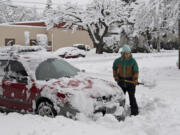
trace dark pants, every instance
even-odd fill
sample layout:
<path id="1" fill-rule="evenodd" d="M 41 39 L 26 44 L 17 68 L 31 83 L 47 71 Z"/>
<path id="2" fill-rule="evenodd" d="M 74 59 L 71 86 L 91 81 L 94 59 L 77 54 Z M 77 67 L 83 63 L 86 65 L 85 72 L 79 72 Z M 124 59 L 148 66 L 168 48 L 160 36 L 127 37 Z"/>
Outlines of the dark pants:
<path id="1" fill-rule="evenodd" d="M 139 111 L 138 112 L 138 107 L 135 96 L 135 90 L 136 88 L 134 84 L 126 83 L 123 81 L 119 81 L 118 84 L 122 89 L 125 95 L 127 91 L 128 92 L 130 104 L 131 110 L 131 115 L 138 115 Z"/>

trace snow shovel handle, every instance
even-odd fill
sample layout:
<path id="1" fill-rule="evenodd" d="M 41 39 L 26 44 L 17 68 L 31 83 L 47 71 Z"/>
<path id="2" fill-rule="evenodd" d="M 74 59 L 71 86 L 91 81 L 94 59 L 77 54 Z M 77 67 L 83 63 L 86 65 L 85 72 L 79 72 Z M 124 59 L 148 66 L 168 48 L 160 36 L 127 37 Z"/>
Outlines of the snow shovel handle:
<path id="1" fill-rule="evenodd" d="M 135 81 L 126 80 L 122 80 L 122 81 L 126 81 L 125 82 L 137 85 L 144 85 L 144 83 L 139 83 L 141 82 L 136 83 Z"/>

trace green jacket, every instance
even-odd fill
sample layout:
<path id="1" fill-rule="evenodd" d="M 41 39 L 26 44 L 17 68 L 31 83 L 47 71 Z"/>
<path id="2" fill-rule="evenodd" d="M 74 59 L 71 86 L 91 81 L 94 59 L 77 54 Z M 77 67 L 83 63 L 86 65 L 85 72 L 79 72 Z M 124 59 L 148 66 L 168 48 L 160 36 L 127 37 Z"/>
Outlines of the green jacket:
<path id="1" fill-rule="evenodd" d="M 138 65 L 136 61 L 132 56 L 131 54 L 130 58 L 126 59 L 122 56 L 121 57 L 116 59 L 113 64 L 113 76 L 116 82 L 117 81 L 120 79 L 118 78 L 131 78 L 134 80 L 132 81 L 138 80 L 138 78 L 139 70 Z"/>

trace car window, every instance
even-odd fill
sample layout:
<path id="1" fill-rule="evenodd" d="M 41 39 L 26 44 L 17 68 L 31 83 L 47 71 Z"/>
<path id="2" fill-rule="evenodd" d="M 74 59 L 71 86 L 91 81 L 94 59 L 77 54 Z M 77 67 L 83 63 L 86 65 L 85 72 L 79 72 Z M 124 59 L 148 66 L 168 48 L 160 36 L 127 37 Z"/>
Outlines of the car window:
<path id="1" fill-rule="evenodd" d="M 7 69 L 6 70 L 8 74 L 9 77 L 14 79 L 18 77 L 27 76 L 27 73 L 25 69 L 21 63 L 17 61 L 10 61 Z"/>
<path id="2" fill-rule="evenodd" d="M 38 68 L 37 68 L 36 72 L 36 76 L 37 80 L 50 80 L 48 79 L 53 78 L 53 76 L 56 76 L 56 73 L 54 68 L 52 64 L 50 64 L 47 62 L 43 62 L 43 64 L 42 62 Z"/>
<path id="3" fill-rule="evenodd" d="M 68 63 L 62 60 L 58 59 L 49 59 L 45 61 L 40 64 L 36 70 L 36 79 L 39 80 L 44 80 L 57 79 L 63 77 L 71 77 L 77 75 L 77 74 L 79 71 L 79 70 Z"/>
<path id="4" fill-rule="evenodd" d="M 5 74 L 4 69 L 7 65 L 8 60 L 0 60 L 0 77 L 3 77 Z"/>

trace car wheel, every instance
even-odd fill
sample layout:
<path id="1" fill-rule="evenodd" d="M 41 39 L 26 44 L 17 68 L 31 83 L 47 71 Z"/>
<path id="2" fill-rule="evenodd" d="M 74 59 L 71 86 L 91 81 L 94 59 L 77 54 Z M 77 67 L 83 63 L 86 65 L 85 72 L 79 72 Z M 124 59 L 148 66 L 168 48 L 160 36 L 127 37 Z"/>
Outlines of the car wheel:
<path id="1" fill-rule="evenodd" d="M 52 118 L 56 116 L 56 112 L 53 106 L 53 104 L 47 101 L 43 101 L 39 103 L 37 110 L 37 114 L 39 114 L 41 116 L 45 116 L 52 117 Z"/>

